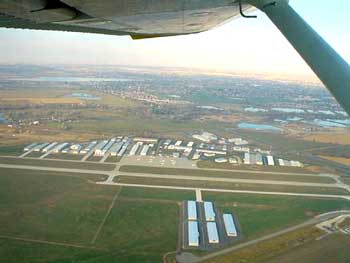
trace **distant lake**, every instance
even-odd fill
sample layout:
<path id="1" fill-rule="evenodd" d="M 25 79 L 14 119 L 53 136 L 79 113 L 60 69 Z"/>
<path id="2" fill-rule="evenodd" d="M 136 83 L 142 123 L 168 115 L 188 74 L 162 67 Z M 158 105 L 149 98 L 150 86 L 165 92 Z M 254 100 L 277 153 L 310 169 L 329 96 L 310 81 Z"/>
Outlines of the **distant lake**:
<path id="1" fill-rule="evenodd" d="M 307 123 L 319 126 L 325 128 L 343 128 L 350 127 L 350 119 L 344 120 L 331 119 L 323 120 L 316 119 L 310 122 L 305 122 Z"/>
<path id="2" fill-rule="evenodd" d="M 2 124 L 7 123 L 7 121 L 3 114 L 3 113 L 0 112 L 0 123 L 4 123 Z"/>
<path id="3" fill-rule="evenodd" d="M 238 128 L 245 129 L 261 130 L 272 131 L 279 132 L 283 130 L 279 128 L 271 125 L 270 125 L 259 124 L 251 123 L 242 122 L 238 124 Z"/>
<path id="4" fill-rule="evenodd" d="M 251 112 L 255 113 L 262 112 L 268 112 L 268 110 L 260 108 L 249 107 L 244 109 L 246 112 Z"/>
<path id="5" fill-rule="evenodd" d="M 87 93 L 73 93 L 69 96 L 72 97 L 81 99 L 90 100 L 99 100 L 100 98 Z"/>
<path id="6" fill-rule="evenodd" d="M 301 109 L 289 108 L 272 108 L 273 111 L 276 111 L 286 113 L 305 113 L 305 111 Z"/>
<path id="7" fill-rule="evenodd" d="M 14 80 L 34 81 L 43 82 L 123 82 L 132 81 L 132 79 L 120 78 L 103 78 L 83 77 L 37 77 L 35 78 L 15 79 Z"/>

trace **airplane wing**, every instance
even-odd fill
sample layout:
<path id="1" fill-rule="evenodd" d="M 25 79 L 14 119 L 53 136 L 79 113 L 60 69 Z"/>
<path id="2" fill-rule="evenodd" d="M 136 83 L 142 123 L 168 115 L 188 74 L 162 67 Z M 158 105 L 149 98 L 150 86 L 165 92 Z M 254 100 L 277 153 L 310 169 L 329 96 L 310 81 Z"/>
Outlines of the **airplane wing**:
<path id="1" fill-rule="evenodd" d="M 134 39 L 191 34 L 206 31 L 239 16 L 246 17 L 246 13 L 253 9 L 257 8 L 266 13 L 271 20 L 289 41 L 350 116 L 350 68 L 346 61 L 339 56 L 291 7 L 288 0 L 20 0 L 0 0 L 0 27 L 36 29 L 77 32 L 97 33 L 115 35 L 129 35 Z"/>

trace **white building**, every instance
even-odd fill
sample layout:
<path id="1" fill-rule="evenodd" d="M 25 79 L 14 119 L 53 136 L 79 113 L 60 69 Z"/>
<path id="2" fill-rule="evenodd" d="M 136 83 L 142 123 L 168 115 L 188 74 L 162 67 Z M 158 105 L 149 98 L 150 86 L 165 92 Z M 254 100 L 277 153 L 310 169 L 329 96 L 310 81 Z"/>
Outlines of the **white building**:
<path id="1" fill-rule="evenodd" d="M 216 222 L 207 222 L 207 230 L 209 243 L 214 244 L 220 243 L 219 242 L 219 236 L 218 234 Z"/>
<path id="2" fill-rule="evenodd" d="M 267 157 L 267 162 L 269 166 L 274 166 L 275 164 L 273 156 L 269 155 Z"/>

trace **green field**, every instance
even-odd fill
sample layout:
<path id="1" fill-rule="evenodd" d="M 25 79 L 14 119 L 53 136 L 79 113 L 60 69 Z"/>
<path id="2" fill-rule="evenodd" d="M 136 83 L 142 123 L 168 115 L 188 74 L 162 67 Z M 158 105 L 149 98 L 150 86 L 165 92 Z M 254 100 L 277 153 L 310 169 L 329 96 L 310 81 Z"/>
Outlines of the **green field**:
<path id="1" fill-rule="evenodd" d="M 240 190 L 274 192 L 304 193 L 311 194 L 321 194 L 344 195 L 349 195 L 349 192 L 346 190 L 341 188 L 321 187 L 296 186 L 280 185 L 253 184 L 243 183 L 239 183 L 223 182 L 191 180 L 175 179 L 151 178 L 139 177 L 122 175 L 114 178 L 115 182 L 121 183 L 134 184 L 156 185 L 171 186 L 185 187 L 202 188 L 212 188 L 232 190 Z"/>
<path id="2" fill-rule="evenodd" d="M 76 161 L 76 162 L 53 160 L 22 158 L 0 157 L 0 164 L 24 165 L 39 166 L 48 167 L 67 168 L 78 169 L 95 170 L 110 171 L 114 169 L 115 165 L 111 164 L 80 162 Z"/>
<path id="3" fill-rule="evenodd" d="M 258 145 L 264 147 L 273 147 L 273 149 L 281 152 L 288 151 L 301 151 L 308 150 L 314 148 L 332 146 L 332 144 L 329 144 L 309 141 L 288 137 L 283 135 L 274 133 L 262 132 L 247 130 L 241 131 L 243 130 L 238 130 L 242 135 L 244 132 L 244 138 L 256 143 Z"/>
<path id="4" fill-rule="evenodd" d="M 350 209 L 350 201 L 342 200 L 334 200 L 310 198 L 296 197 L 271 196 L 239 194 L 204 192 L 203 195 L 204 200 L 208 200 L 216 202 L 222 212 L 232 212 L 238 217 L 244 236 L 250 239 L 272 232 L 277 231 L 285 227 L 297 224 L 311 218 L 316 215 L 331 211 L 347 209 Z"/>
<path id="5" fill-rule="evenodd" d="M 13 169 L 0 169 L 0 261 L 9 263 L 46 262 L 74 262 L 99 263 L 162 262 L 163 254 L 176 249 L 179 219 L 179 203 L 185 199 L 194 199 L 194 192 L 188 191 L 171 191 L 123 187 L 123 188 L 103 186 L 88 183 L 87 179 L 100 180 L 101 176 Z M 91 243 L 116 194 L 119 194 L 113 207 L 98 235 L 95 243 Z M 43 242 L 55 242 L 55 244 L 47 244 Z M 82 246 L 78 248 L 73 246 Z"/>
<path id="6" fill-rule="evenodd" d="M 73 154 L 66 154 L 61 153 L 57 154 L 51 154 L 44 158 L 47 159 L 51 159 L 68 160 L 75 160 L 77 161 L 82 159 L 83 157 L 83 155 Z"/>
<path id="7" fill-rule="evenodd" d="M 347 263 L 345 262 L 350 262 L 350 255 L 349 250 L 350 244 L 350 240 L 349 236 L 344 235 L 340 234 L 334 234 L 320 240 L 311 242 L 296 248 L 295 247 L 291 248 L 283 253 L 265 261 L 265 263 L 296 263 L 294 262 L 302 263 L 306 263 L 315 262 L 319 263 L 340 262 Z"/>
<path id="8" fill-rule="evenodd" d="M 18 145 L 0 146 L 0 155 L 1 155 L 17 156 L 23 153 L 23 150 L 26 145 L 22 144 L 20 144 Z"/>
<path id="9" fill-rule="evenodd" d="M 314 176 L 292 175 L 281 174 L 249 173 L 245 173 L 225 171 L 206 170 L 196 169 L 169 168 L 156 167 L 144 166 L 139 166 L 125 165 L 120 167 L 119 171 L 123 172 L 138 173 L 160 174 L 165 175 L 183 175 L 203 177 L 215 177 L 230 178 L 241 179 L 268 180 L 287 181 L 306 182 L 329 183 L 334 183 L 334 180 L 331 178 Z"/>

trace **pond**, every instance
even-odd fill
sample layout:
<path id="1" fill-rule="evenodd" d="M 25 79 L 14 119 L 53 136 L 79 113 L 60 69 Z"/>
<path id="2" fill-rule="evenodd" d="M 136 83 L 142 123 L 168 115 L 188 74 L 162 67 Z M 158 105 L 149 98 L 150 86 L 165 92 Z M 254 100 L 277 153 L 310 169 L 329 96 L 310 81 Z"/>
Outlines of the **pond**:
<path id="1" fill-rule="evenodd" d="M 238 124 L 238 128 L 245 129 L 261 130 L 272 131 L 279 132 L 283 130 L 279 128 L 271 125 L 261 124 L 259 124 L 251 123 L 242 122 Z"/>

